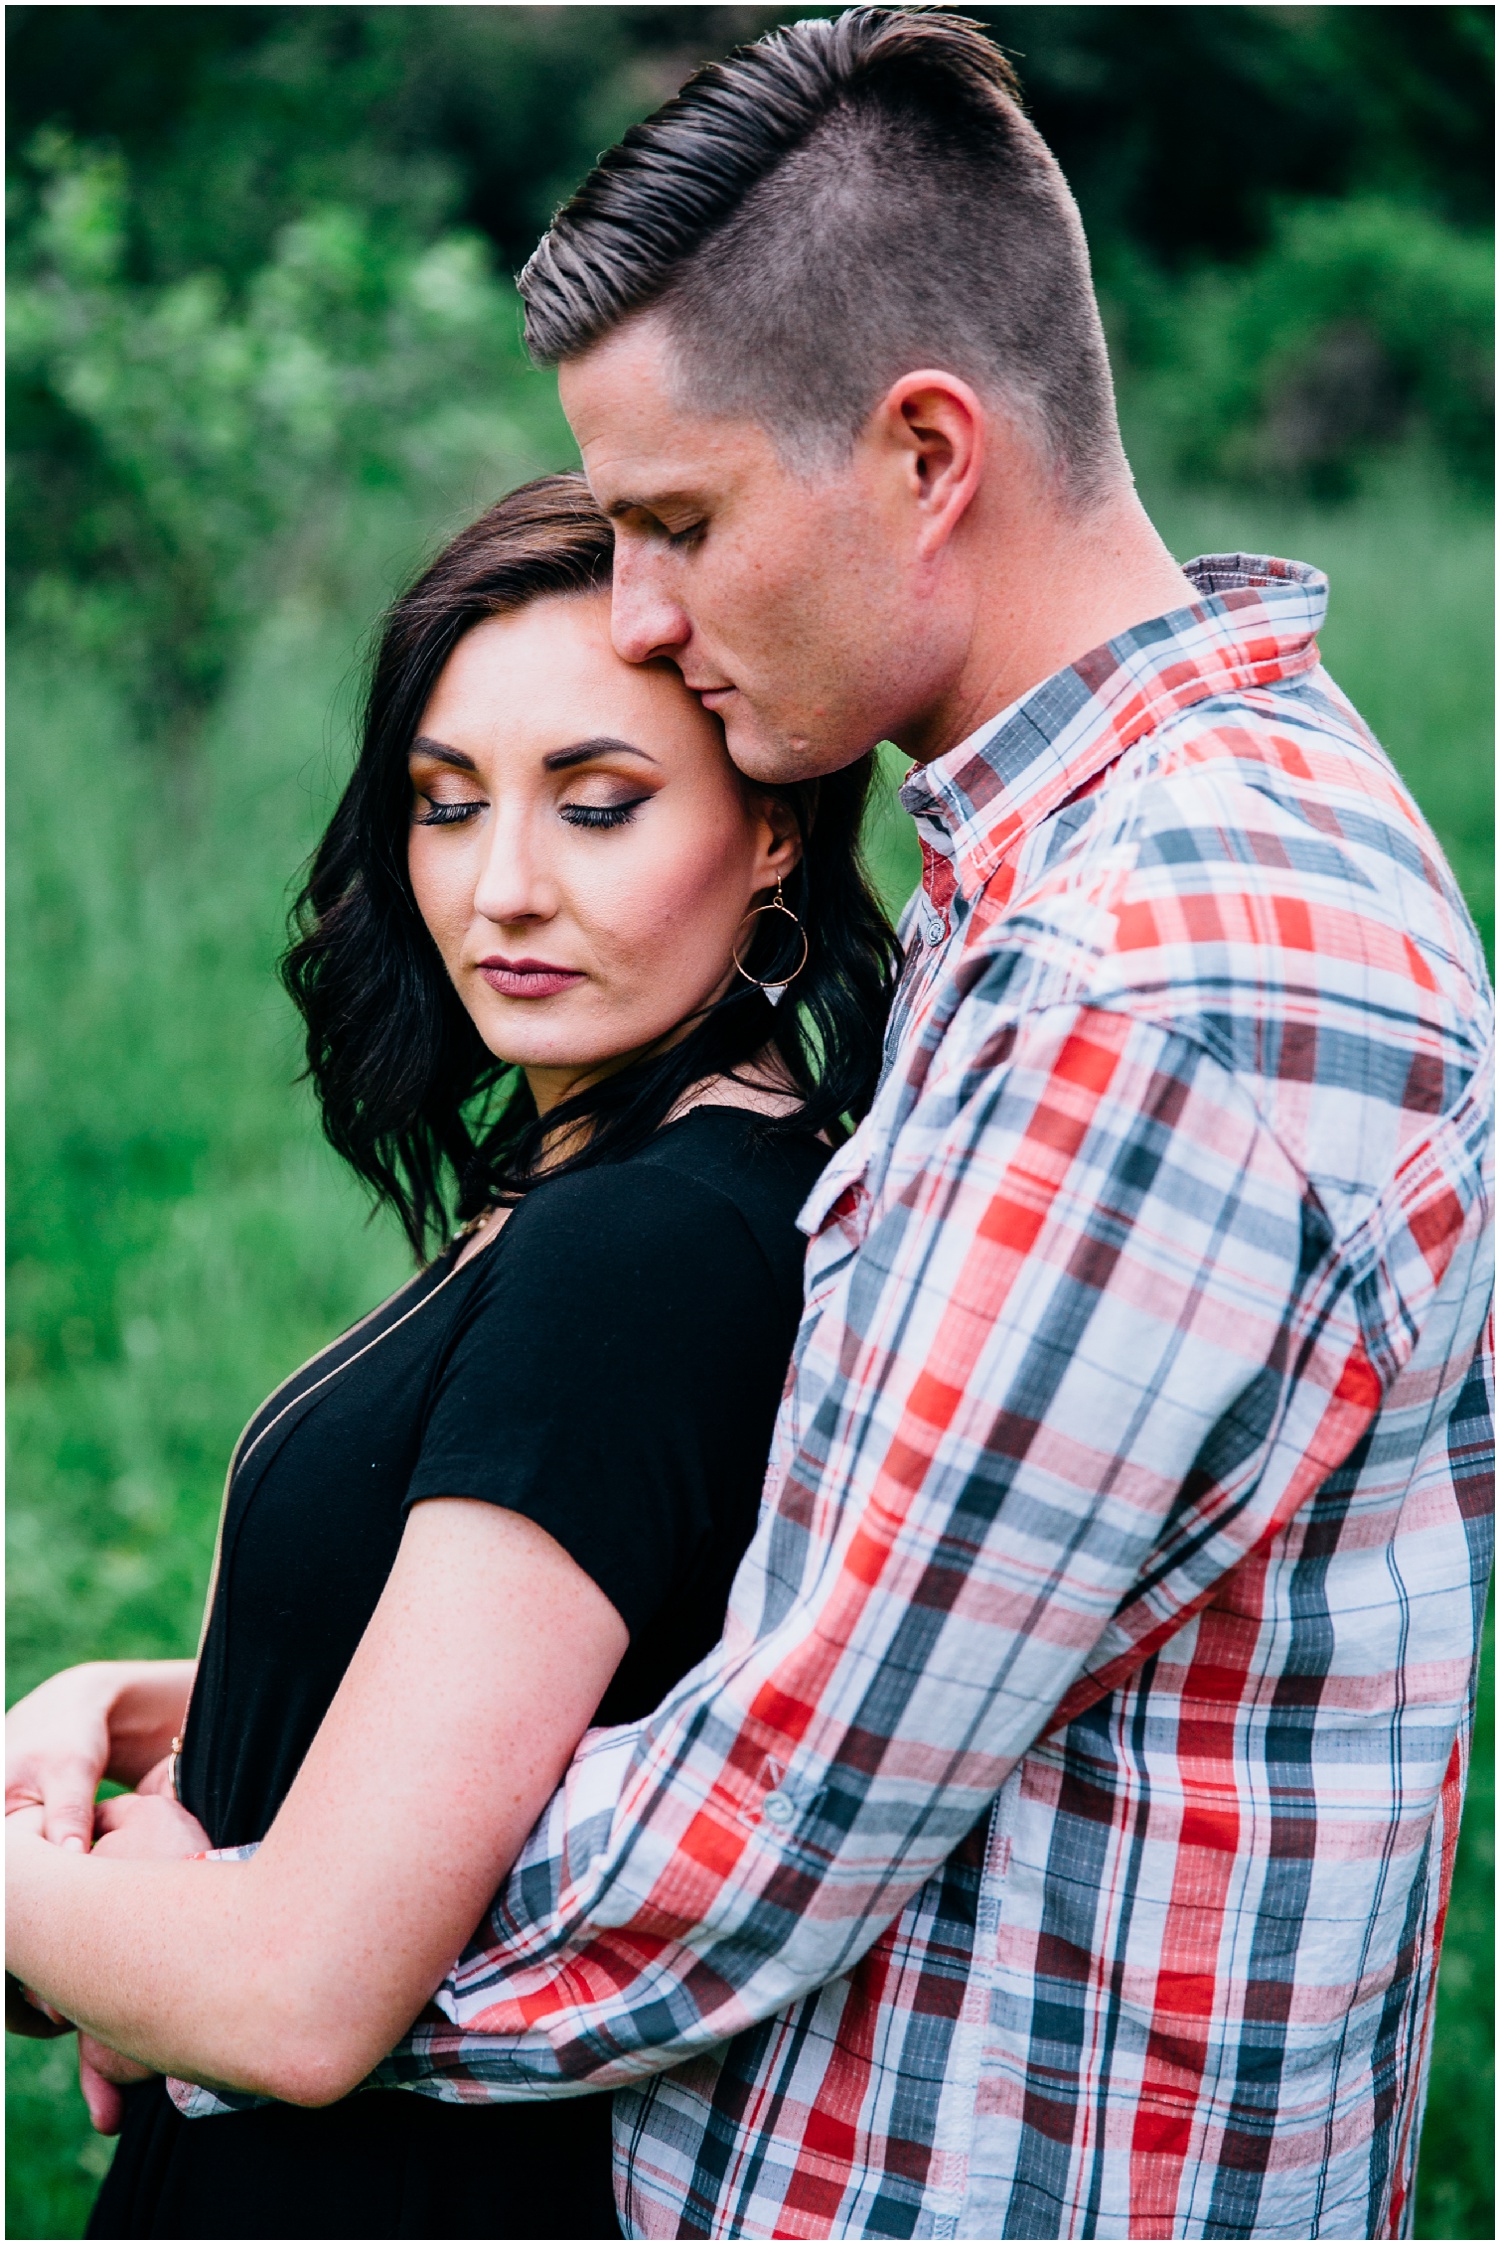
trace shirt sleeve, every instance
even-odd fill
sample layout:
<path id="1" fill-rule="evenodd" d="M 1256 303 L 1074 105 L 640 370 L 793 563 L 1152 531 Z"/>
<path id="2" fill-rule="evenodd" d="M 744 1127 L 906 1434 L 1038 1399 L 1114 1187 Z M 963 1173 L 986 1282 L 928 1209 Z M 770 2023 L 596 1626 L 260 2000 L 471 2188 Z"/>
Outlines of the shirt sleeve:
<path id="1" fill-rule="evenodd" d="M 1148 1657 L 1350 1452 L 1379 1399 L 1322 1210 L 1235 1078 L 1194 1040 L 1121 1011 L 1077 1006 L 1006 1018 L 1003 962 L 971 990 L 892 1146 L 872 1206 L 849 1191 L 825 1220 L 847 1235 L 813 1288 L 766 1509 L 734 1588 L 724 1642 L 645 1723 L 590 1738 L 431 2015 L 389 2062 L 392 2078 L 449 2072 L 515 2097 L 631 2081 L 717 2044 L 851 1968 L 968 1833 L 1027 1747 Z"/>
<path id="2" fill-rule="evenodd" d="M 748 1538 L 791 1338 L 765 1258 L 729 1198 L 683 1173 L 634 1162 L 560 1178 L 517 1209 L 496 1241 L 469 1312 L 437 1376 L 405 1505 L 443 1495 L 475 1498 L 523 1514 L 550 1533 L 609 1598 L 635 1641 L 723 1532 L 725 1505 L 748 1504 L 740 1543 Z"/>

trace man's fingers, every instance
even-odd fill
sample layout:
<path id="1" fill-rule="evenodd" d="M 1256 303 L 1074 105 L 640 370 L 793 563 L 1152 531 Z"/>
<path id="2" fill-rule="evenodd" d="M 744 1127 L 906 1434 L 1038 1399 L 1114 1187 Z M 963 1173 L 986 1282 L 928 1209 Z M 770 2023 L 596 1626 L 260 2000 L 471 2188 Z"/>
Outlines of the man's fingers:
<path id="1" fill-rule="evenodd" d="M 137 1783 L 135 1790 L 138 1795 L 146 1796 L 159 1795 L 175 1801 L 176 1793 L 172 1780 L 172 1755 L 168 1754 L 160 1759 Z"/>
<path id="2" fill-rule="evenodd" d="M 195 1855 L 211 1845 L 210 1837 L 190 1813 L 169 1797 L 121 1794 L 99 1804 L 95 1825 L 95 1851 L 118 1857 L 174 1859 Z"/>
<path id="3" fill-rule="evenodd" d="M 123 2124 L 124 2106 L 121 2088 L 150 2078 L 151 2069 L 82 2033 L 79 2038 L 79 2081 L 93 2125 L 99 2133 L 109 2135 L 118 2134 Z"/>
<path id="4" fill-rule="evenodd" d="M 79 2083 L 95 2131 L 108 2136 L 118 2135 L 122 2129 L 124 2114 L 124 2099 L 120 2089 L 105 2078 L 88 2060 L 80 2046 Z"/>
<path id="5" fill-rule="evenodd" d="M 102 2080 L 117 2086 L 131 2085 L 150 2078 L 154 2069 L 80 2031 L 79 2042 L 80 2057 Z"/>

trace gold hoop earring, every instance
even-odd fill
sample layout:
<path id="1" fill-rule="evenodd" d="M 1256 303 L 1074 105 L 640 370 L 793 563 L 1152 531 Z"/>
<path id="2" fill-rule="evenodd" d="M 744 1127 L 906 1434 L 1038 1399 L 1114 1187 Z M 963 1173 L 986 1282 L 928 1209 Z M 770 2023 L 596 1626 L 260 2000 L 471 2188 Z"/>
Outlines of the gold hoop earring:
<path id="1" fill-rule="evenodd" d="M 789 984 L 807 965 L 810 949 L 806 932 L 796 914 L 784 900 L 781 876 L 777 875 L 775 896 L 769 903 L 751 909 L 745 916 L 752 919 L 766 912 L 779 912 L 791 920 L 801 939 L 802 947 L 801 957 L 791 973 L 776 981 L 763 981 L 750 974 L 742 963 L 737 945 L 732 955 L 733 964 L 742 977 L 759 988 L 773 1006 L 779 1004 Z"/>

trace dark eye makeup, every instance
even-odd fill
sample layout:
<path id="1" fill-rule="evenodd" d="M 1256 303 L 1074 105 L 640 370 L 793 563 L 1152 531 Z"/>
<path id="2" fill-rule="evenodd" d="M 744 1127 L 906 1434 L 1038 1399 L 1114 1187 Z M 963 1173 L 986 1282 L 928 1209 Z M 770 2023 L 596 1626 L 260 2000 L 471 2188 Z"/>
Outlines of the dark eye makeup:
<path id="1" fill-rule="evenodd" d="M 423 797 L 429 806 L 426 812 L 418 817 L 414 823 L 429 826 L 442 826 L 463 824 L 483 805 L 474 801 L 442 802 Z"/>
<path id="2" fill-rule="evenodd" d="M 647 798 L 643 796 L 620 804 L 609 806 L 599 806 L 571 803 L 560 806 L 560 815 L 565 822 L 575 827 L 590 829 L 607 829 L 621 826 L 631 821 L 637 808 Z"/>
<path id="3" fill-rule="evenodd" d="M 621 827 L 631 821 L 637 808 L 648 798 L 644 795 L 621 804 L 604 806 L 570 803 L 559 806 L 559 814 L 564 822 L 576 828 L 603 830 Z M 422 796 L 428 808 L 414 819 L 416 824 L 424 826 L 452 826 L 464 824 L 486 805 L 480 801 L 444 802 Z"/>

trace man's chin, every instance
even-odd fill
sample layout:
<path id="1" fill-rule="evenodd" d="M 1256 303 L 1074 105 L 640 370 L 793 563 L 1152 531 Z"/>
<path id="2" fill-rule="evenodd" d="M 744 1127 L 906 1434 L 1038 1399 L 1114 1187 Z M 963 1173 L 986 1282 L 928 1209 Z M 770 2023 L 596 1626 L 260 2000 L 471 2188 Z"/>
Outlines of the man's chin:
<path id="1" fill-rule="evenodd" d="M 854 763 L 867 750 L 868 743 L 841 743 L 831 739 L 772 729 L 743 707 L 739 695 L 724 716 L 725 737 L 730 759 L 750 782 L 773 788 L 822 777 Z"/>

